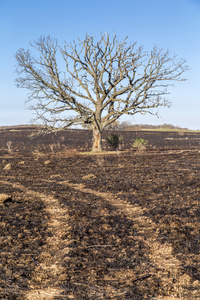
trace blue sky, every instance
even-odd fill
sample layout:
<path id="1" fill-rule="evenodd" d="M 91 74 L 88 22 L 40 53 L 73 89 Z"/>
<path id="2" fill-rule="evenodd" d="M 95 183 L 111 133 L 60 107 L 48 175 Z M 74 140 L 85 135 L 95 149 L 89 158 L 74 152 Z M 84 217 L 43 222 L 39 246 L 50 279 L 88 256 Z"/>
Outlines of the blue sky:
<path id="1" fill-rule="evenodd" d="M 95 1 L 87 0 L 6 0 L 0 0 L 0 34 L 1 38 L 0 59 L 0 126 L 9 125 L 28 124 L 33 117 L 32 112 L 27 109 L 25 103 L 27 91 L 17 88 L 14 81 L 17 75 L 14 71 L 16 63 L 15 54 L 19 48 L 30 49 L 30 42 L 37 39 L 42 35 L 55 37 L 61 45 L 65 41 L 70 42 L 79 38 L 83 39 L 86 33 L 93 36 L 99 36 L 99 32 L 115 33 L 121 39 L 129 35 L 129 42 L 135 42 L 139 45 L 143 45 L 145 50 L 151 50 L 155 43 L 158 47 L 170 50 L 171 55 L 176 54 L 180 58 L 185 58 L 190 69 L 185 75 L 188 80 L 184 82 L 177 82 L 168 97 L 172 104 L 171 109 L 163 108 L 159 110 L 160 118 L 149 116 L 135 115 L 131 122 L 138 124 L 161 124 L 166 123 L 194 129 L 200 129 L 200 10 L 200 0 L 108 0 Z M 128 119 L 124 116 L 122 120 Z"/>

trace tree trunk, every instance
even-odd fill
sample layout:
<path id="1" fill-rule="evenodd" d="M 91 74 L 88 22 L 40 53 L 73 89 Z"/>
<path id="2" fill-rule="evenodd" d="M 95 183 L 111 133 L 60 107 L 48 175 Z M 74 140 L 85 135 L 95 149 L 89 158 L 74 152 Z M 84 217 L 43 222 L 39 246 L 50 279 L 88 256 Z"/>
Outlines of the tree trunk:
<path id="1" fill-rule="evenodd" d="M 93 140 L 92 151 L 102 151 L 102 133 L 96 125 L 94 126 L 93 127 Z"/>

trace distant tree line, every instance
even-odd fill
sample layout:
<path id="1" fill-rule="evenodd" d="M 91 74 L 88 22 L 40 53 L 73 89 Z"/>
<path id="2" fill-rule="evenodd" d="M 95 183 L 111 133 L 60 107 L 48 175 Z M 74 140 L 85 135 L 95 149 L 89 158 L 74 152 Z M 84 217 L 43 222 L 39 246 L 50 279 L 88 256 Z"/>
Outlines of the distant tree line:
<path id="1" fill-rule="evenodd" d="M 175 126 L 171 124 L 166 124 L 166 123 L 159 125 L 140 124 L 133 124 L 129 121 L 125 121 L 121 122 L 117 121 L 109 125 L 107 128 L 107 129 L 112 130 L 141 130 L 148 129 L 146 130 L 153 129 L 160 129 L 177 130 L 188 130 L 188 128 L 183 128 L 179 126 Z"/>

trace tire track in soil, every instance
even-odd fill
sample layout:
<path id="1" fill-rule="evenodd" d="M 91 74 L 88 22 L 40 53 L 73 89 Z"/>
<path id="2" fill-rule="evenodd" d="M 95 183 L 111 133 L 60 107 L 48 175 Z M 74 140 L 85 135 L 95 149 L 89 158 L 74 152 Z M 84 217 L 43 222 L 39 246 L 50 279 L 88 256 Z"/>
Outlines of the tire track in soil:
<path id="1" fill-rule="evenodd" d="M 152 264 L 151 270 L 147 270 L 153 275 L 154 274 L 160 278 L 163 286 L 167 286 L 170 282 L 174 287 L 174 294 L 171 298 L 170 296 L 161 298 L 160 296 L 152 298 L 156 300 L 160 299 L 164 299 L 168 300 L 173 299 L 177 299 L 182 300 L 187 298 L 180 298 L 180 292 L 183 296 L 183 290 L 182 285 L 183 285 L 180 267 L 181 267 L 181 263 L 172 253 L 173 247 L 168 243 L 162 244 L 158 241 L 157 226 L 152 220 L 144 215 L 143 210 L 138 204 L 134 204 L 134 206 L 126 201 L 122 200 L 111 193 L 105 192 L 96 191 L 86 187 L 84 184 L 77 184 L 71 183 L 67 181 L 63 181 L 58 183 L 69 186 L 69 187 L 84 193 L 90 193 L 96 196 L 100 197 L 113 206 L 118 209 L 119 212 L 125 214 L 128 219 L 132 220 L 134 219 L 140 229 L 139 232 L 145 239 L 144 243 L 145 243 L 147 248 L 150 249 L 150 257 Z"/>
<path id="2" fill-rule="evenodd" d="M 67 209 L 63 209 L 60 205 L 58 200 L 52 196 L 48 196 L 42 193 L 37 192 L 26 187 L 19 183 L 12 183 L 5 181 L 0 180 L 0 184 L 9 185 L 16 189 L 21 189 L 26 195 L 37 197 L 41 199 L 45 204 L 47 213 L 50 217 L 47 225 L 52 234 L 45 241 L 46 245 L 44 251 L 41 252 L 41 256 L 45 257 L 45 262 L 38 264 L 38 274 L 41 272 L 46 273 L 48 278 L 54 278 L 58 281 L 58 275 L 61 274 L 65 274 L 65 270 L 62 266 L 62 258 L 66 257 L 70 250 L 68 246 L 71 241 L 62 241 L 62 251 L 59 246 L 61 243 L 61 237 L 64 227 L 66 232 L 70 232 L 71 228 L 68 224 L 69 217 Z M 50 287 L 39 289 L 32 284 L 29 291 L 27 291 L 25 296 L 27 300 L 64 299 L 74 299 L 73 295 L 66 295 L 66 290 L 62 290 L 56 287 Z M 49 250 L 54 253 L 53 257 L 51 256 L 48 261 L 49 254 Z M 61 280 L 65 280 L 64 275 L 62 276 Z M 62 292 L 65 293 L 65 295 L 62 295 Z M 40 261 L 43 261 L 42 257 Z M 45 279 L 44 282 L 45 285 Z"/>
<path id="3" fill-rule="evenodd" d="M 173 283 L 175 292 L 176 290 L 178 295 L 181 287 L 182 296 L 183 292 L 180 273 L 180 261 L 173 256 L 172 251 L 172 246 L 168 243 L 162 244 L 158 242 L 156 233 L 157 225 L 149 218 L 144 215 L 144 210 L 137 204 L 132 205 L 126 201 L 122 200 L 112 193 L 95 191 L 82 184 L 74 184 L 67 181 L 62 181 L 58 183 L 64 185 L 87 194 L 90 193 L 96 196 L 100 197 L 113 206 L 118 209 L 119 212 L 126 215 L 128 219 L 132 220 L 134 219 L 140 229 L 139 233 L 145 237 L 145 243 L 147 248 L 150 249 L 150 257 L 153 266 L 149 271 L 152 275 L 154 274 L 160 278 L 164 286 L 168 285 L 169 281 L 173 282 L 176 278 L 176 283 Z M 59 253 L 59 259 L 56 254 L 50 262 L 46 261 L 46 263 L 40 263 L 41 267 L 48 272 L 49 276 L 53 279 L 58 273 L 62 274 L 63 270 L 62 265 L 58 263 L 60 262 L 61 252 L 59 248 L 60 240 L 60 234 L 64 225 L 66 229 L 68 222 L 68 211 L 60 207 L 59 201 L 53 197 L 32 190 L 18 183 L 12 183 L 0 180 L 1 183 L 10 185 L 14 188 L 23 190 L 27 195 L 39 197 L 46 205 L 46 211 L 51 216 L 47 226 L 52 229 L 52 236 L 47 238 L 47 250 L 49 246 L 55 253 Z M 26 300 L 53 299 L 74 299 L 74 295 L 66 295 L 66 291 L 56 288 L 39 289 L 31 286 L 29 291 L 26 295 Z M 188 298 L 175 298 L 176 291 L 173 296 L 164 297 L 162 296 L 151 298 L 153 300 L 168 300 L 177 299 L 182 300 Z M 64 256 L 66 256 L 70 249 L 68 247 L 70 240 L 66 244 L 66 248 L 62 250 Z M 68 228 L 69 232 L 71 229 L 69 226 Z M 195 297 L 194 299 L 200 299 Z"/>

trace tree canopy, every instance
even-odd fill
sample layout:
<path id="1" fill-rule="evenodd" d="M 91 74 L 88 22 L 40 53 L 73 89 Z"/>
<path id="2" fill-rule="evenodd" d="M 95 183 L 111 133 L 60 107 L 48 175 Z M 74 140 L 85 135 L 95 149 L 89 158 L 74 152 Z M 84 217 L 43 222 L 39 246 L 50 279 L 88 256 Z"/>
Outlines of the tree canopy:
<path id="1" fill-rule="evenodd" d="M 102 34 L 98 41 L 87 34 L 84 40 L 78 40 L 69 44 L 65 42 L 63 47 L 59 46 L 57 40 L 50 37 L 41 37 L 30 45 L 34 53 L 20 48 L 16 54 L 18 78 L 16 80 L 17 86 L 29 90 L 27 101 L 33 102 L 32 108 L 36 113 L 38 119 L 42 120 L 48 129 L 55 130 L 66 128 L 74 124 L 91 124 L 93 131 L 93 150 L 101 151 L 101 137 L 104 129 L 125 114 L 130 115 L 150 113 L 157 114 L 156 108 L 163 106 L 169 107 L 170 103 L 165 97 L 168 93 L 168 87 L 175 81 L 183 81 L 182 75 L 188 68 L 183 59 L 178 59 L 175 55 L 171 57 L 168 50 L 159 49 L 156 45 L 149 54 L 135 43 L 128 43 L 128 37 L 119 42 L 115 34 L 112 38 L 109 34 Z M 61 69 L 58 65 L 62 58 L 63 63 Z"/>

